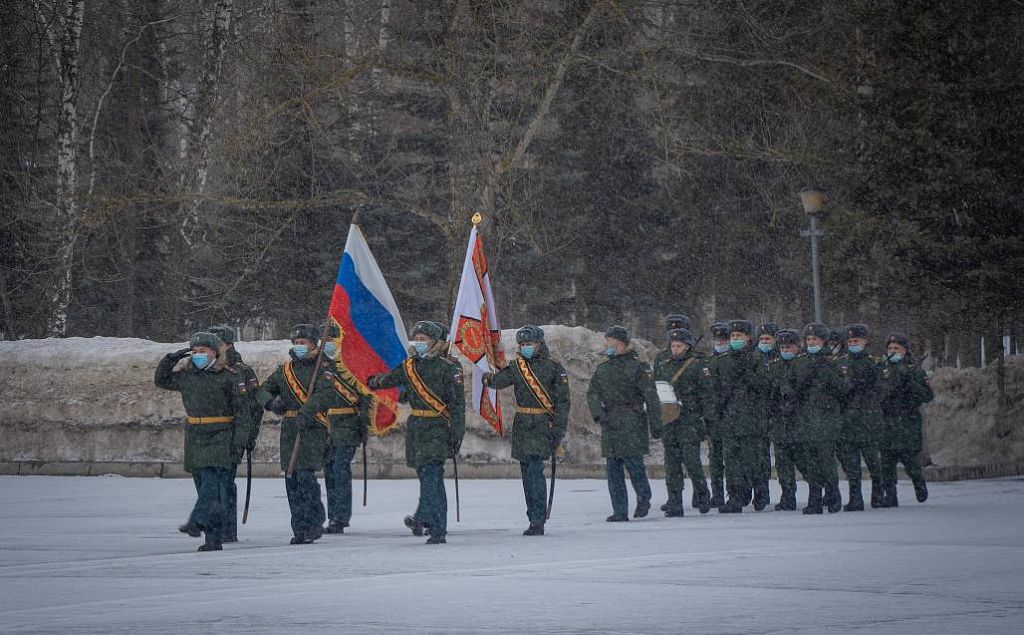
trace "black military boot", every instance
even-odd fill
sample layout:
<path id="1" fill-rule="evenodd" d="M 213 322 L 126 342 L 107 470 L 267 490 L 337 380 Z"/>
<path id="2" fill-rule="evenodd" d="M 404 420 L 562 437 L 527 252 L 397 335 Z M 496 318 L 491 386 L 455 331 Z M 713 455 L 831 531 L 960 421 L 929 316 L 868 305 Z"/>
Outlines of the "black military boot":
<path id="1" fill-rule="evenodd" d="M 544 535 L 544 524 L 531 522 L 528 529 L 524 530 L 523 535 L 526 536 L 535 536 Z"/>
<path id="2" fill-rule="evenodd" d="M 303 535 L 294 535 L 290 540 L 290 544 L 293 545 L 310 544 L 314 541 L 309 540 Z"/>
<path id="3" fill-rule="evenodd" d="M 662 511 L 664 512 L 666 517 L 677 517 L 683 515 L 682 491 L 670 491 L 667 502 L 662 507 Z"/>
<path id="4" fill-rule="evenodd" d="M 337 520 L 331 520 L 325 529 L 324 528 L 324 533 L 331 534 L 344 534 L 344 529 L 348 527 L 349 523 L 343 521 Z"/>
<path id="5" fill-rule="evenodd" d="M 424 535 L 424 524 L 412 516 L 406 516 L 403 521 L 406 527 L 409 528 L 414 536 L 420 536 Z"/>
<path id="6" fill-rule="evenodd" d="M 718 508 L 719 513 L 725 513 L 729 514 L 738 513 L 742 513 L 743 505 L 737 498 L 730 496 L 726 503 Z"/>
<path id="7" fill-rule="evenodd" d="M 872 508 L 879 508 L 884 507 L 884 489 L 880 481 L 873 480 L 872 485 L 870 499 L 870 504 Z"/>
<path id="8" fill-rule="evenodd" d="M 425 544 L 446 544 L 446 536 L 443 534 L 439 534 L 437 535 L 431 535 L 428 539 Z"/>
<path id="9" fill-rule="evenodd" d="M 836 513 L 842 511 L 842 499 L 838 489 L 834 483 L 830 481 L 825 484 L 825 492 L 823 500 L 823 504 L 827 507 L 829 513 Z"/>
<path id="10" fill-rule="evenodd" d="M 770 496 L 767 483 L 765 482 L 758 482 L 755 486 L 754 490 L 753 503 L 755 511 L 761 511 L 765 509 L 770 502 Z"/>
<path id="11" fill-rule="evenodd" d="M 847 505 L 843 508 L 845 512 L 864 511 L 864 503 L 861 490 L 860 482 L 850 481 L 849 484 L 849 500 Z"/>
<path id="12" fill-rule="evenodd" d="M 700 494 L 699 490 L 695 489 L 691 497 L 691 509 L 698 509 L 700 504 Z"/>
<path id="13" fill-rule="evenodd" d="M 197 551 L 201 552 L 212 551 L 218 551 L 223 550 L 222 543 L 218 541 L 207 539 L 207 541 L 202 545 L 198 547 Z"/>
<path id="14" fill-rule="evenodd" d="M 650 500 L 638 500 L 634 513 L 633 518 L 642 518 L 647 516 L 649 512 L 650 506 Z"/>
<path id="15" fill-rule="evenodd" d="M 801 512 L 806 515 L 819 514 L 823 513 L 822 491 L 820 486 L 815 486 L 811 485 L 809 491 L 807 506 Z"/>
<path id="16" fill-rule="evenodd" d="M 784 491 L 781 496 L 780 501 L 773 507 L 777 511 L 796 511 L 796 501 L 795 492 L 789 491 Z"/>
<path id="17" fill-rule="evenodd" d="M 614 514 L 606 518 L 606 522 L 627 522 L 629 519 L 627 515 Z"/>
<path id="18" fill-rule="evenodd" d="M 917 501 L 921 503 L 925 502 L 928 498 L 928 490 L 925 481 L 922 479 L 913 482 L 913 484 Z"/>
<path id="19" fill-rule="evenodd" d="M 188 535 L 192 537 L 198 537 L 202 535 L 202 528 L 196 523 L 190 520 L 185 524 L 179 527 L 179 531 Z"/>
<path id="20" fill-rule="evenodd" d="M 699 513 L 704 514 L 709 513 L 711 506 L 711 498 L 709 492 L 705 489 L 698 493 L 699 494 L 697 506 Z"/>
<path id="21" fill-rule="evenodd" d="M 723 482 L 720 480 L 712 480 L 712 494 L 710 504 L 713 507 L 721 507 L 725 504 Z"/>
<path id="22" fill-rule="evenodd" d="M 892 508 L 898 508 L 899 506 L 897 490 L 896 484 L 891 484 L 886 486 L 885 491 L 885 507 Z"/>

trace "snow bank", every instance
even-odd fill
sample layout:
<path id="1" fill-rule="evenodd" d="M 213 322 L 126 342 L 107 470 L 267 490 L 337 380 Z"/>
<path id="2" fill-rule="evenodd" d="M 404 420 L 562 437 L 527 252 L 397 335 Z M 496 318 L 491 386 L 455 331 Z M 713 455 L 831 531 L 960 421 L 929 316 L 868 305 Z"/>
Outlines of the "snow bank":
<path id="1" fill-rule="evenodd" d="M 10 466 L 27 463 L 176 465 L 181 462 L 183 409 L 178 394 L 154 388 L 152 375 L 160 357 L 185 345 L 136 339 L 96 337 L 0 342 L 0 373 L 4 406 L 0 411 L 0 471 L 19 472 Z M 995 369 L 940 369 L 931 380 L 937 399 L 925 408 L 926 446 L 932 462 L 940 467 L 1024 465 L 1024 363 L 1014 358 L 1007 365 L 1007 404 L 1000 410 L 996 394 Z M 573 402 L 563 475 L 592 474 L 601 463 L 598 429 L 589 418 L 584 393 L 604 347 L 602 334 L 580 327 L 544 326 L 553 356 L 564 364 L 569 374 Z M 474 466 L 483 467 L 481 474 L 514 476 L 517 471 L 510 458 L 509 439 L 499 437 L 484 421 L 471 412 L 468 417 L 468 433 L 462 449 L 469 477 Z M 370 460 L 379 476 L 402 475 L 404 432 L 400 429 L 369 444 Z M 262 378 L 287 358 L 288 341 L 238 342 L 237 349 Z M 276 473 L 278 450 L 277 418 L 268 414 L 255 459 L 267 465 L 263 473 Z M 514 407 L 511 391 L 502 392 L 506 424 L 511 425 Z M 514 329 L 501 333 L 505 350 L 515 351 Z M 649 342 L 636 341 L 641 353 L 651 360 L 655 350 Z M 654 444 L 649 464 L 661 463 L 660 445 Z"/>
<path id="2" fill-rule="evenodd" d="M 162 355 L 183 347 L 186 343 L 160 343 L 139 339 L 96 337 L 0 342 L 0 374 L 3 378 L 3 408 L 0 412 L 0 431 L 5 441 L 0 448 L 0 462 L 180 463 L 182 451 L 183 410 L 179 395 L 153 386 L 153 372 Z M 599 432 L 586 412 L 585 393 L 589 378 L 602 357 L 603 335 L 581 327 L 545 326 L 546 338 L 556 358 L 564 363 L 569 374 L 573 402 L 566 460 L 569 465 L 590 465 L 600 463 Z M 509 440 L 499 436 L 481 419 L 472 412 L 467 416 L 468 433 L 461 450 L 466 463 L 511 465 Z M 287 360 L 288 340 L 239 342 L 236 348 L 261 378 L 269 375 L 280 362 Z M 404 463 L 404 430 L 400 429 L 369 444 L 371 462 L 378 465 L 400 465 Z M 256 461 L 275 465 L 278 455 L 277 417 L 267 414 L 255 457 Z M 515 408 L 510 390 L 502 393 L 506 426 L 510 426 Z M 503 346 L 509 351 L 515 350 L 514 329 L 502 331 Z M 652 357 L 655 349 L 647 342 L 636 342 L 645 356 Z"/>

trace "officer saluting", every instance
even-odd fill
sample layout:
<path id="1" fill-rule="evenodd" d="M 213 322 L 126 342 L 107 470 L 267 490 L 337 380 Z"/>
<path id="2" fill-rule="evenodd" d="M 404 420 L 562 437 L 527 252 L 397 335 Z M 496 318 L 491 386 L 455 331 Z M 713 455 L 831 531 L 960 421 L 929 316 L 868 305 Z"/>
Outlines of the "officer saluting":
<path id="1" fill-rule="evenodd" d="M 567 373 L 561 364 L 551 358 L 541 328 L 536 326 L 525 326 L 516 332 L 516 341 L 520 348 L 519 357 L 495 374 L 484 375 L 484 385 L 497 389 L 513 386 L 517 405 L 512 431 L 512 456 L 520 462 L 529 526 L 524 535 L 543 535 L 546 517 L 544 461 L 561 442 L 566 432 L 570 406 L 570 398 Z"/>
<path id="2" fill-rule="evenodd" d="M 588 407 L 593 418 L 601 427 L 602 454 L 606 459 L 606 475 L 614 514 L 605 519 L 609 522 L 628 521 L 628 499 L 623 470 L 628 470 L 637 500 L 634 518 L 644 517 L 648 514 L 652 495 L 642 456 L 649 453 L 649 433 L 656 439 L 661 437 L 660 405 L 651 369 L 632 348 L 628 332 L 623 326 L 609 327 L 605 335 L 605 355 L 609 358 L 597 366 L 587 393 Z"/>
<path id="3" fill-rule="evenodd" d="M 219 353 L 221 341 L 217 336 L 207 332 L 198 332 L 191 337 L 189 347 L 167 355 L 161 360 L 155 372 L 154 382 L 158 388 L 180 392 L 187 415 L 187 426 L 185 432 L 184 469 L 192 474 L 197 493 L 197 499 L 188 521 L 179 530 L 195 538 L 205 532 L 205 544 L 199 547 L 199 551 L 221 550 L 226 528 L 227 490 L 248 438 L 251 427 L 251 412 L 246 383 L 237 371 L 227 366 Z M 190 356 L 190 364 L 180 370 L 174 370 L 175 364 Z"/>
<path id="4" fill-rule="evenodd" d="M 415 324 L 412 332 L 413 346 L 408 359 L 387 373 L 370 377 L 367 385 L 372 389 L 404 387 L 412 410 L 406 425 L 406 463 L 416 470 L 420 485 L 419 505 L 415 514 L 406 518 L 405 523 L 415 535 L 431 534 L 426 544 L 445 544 L 447 531 L 447 500 L 444 484 L 444 464 L 448 457 L 457 455 L 465 433 L 465 398 L 461 365 L 445 356 L 444 328 L 435 322 L 421 321 Z"/>
<path id="5" fill-rule="evenodd" d="M 245 449 L 249 453 L 254 451 L 264 410 L 256 397 L 260 384 L 254 370 L 244 362 L 234 345 L 236 333 L 232 327 L 225 325 L 216 325 L 208 328 L 207 331 L 219 337 L 221 342 L 219 351 L 225 361 L 226 365 L 237 372 L 245 383 L 247 400 L 250 404 L 251 418 Z M 235 479 L 237 468 L 237 463 L 228 484 L 227 493 L 227 521 L 224 542 L 228 543 L 237 542 L 238 515 L 237 510 L 237 490 Z"/>

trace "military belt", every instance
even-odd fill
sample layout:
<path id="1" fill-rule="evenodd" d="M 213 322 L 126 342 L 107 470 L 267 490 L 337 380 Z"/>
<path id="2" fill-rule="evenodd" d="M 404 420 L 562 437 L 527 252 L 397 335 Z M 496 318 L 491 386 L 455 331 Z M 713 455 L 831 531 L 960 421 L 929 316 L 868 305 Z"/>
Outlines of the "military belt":
<path id="1" fill-rule="evenodd" d="M 442 417 L 442 414 L 433 410 L 412 409 L 409 415 L 424 418 L 438 418 Z"/>
<path id="2" fill-rule="evenodd" d="M 548 413 L 544 408 L 532 407 L 516 407 L 516 413 L 520 414 L 539 415 L 543 415 Z"/>
<path id="3" fill-rule="evenodd" d="M 643 406 L 642 404 L 637 403 L 635 404 L 618 404 L 606 405 L 605 408 L 606 411 L 641 411 Z"/>
<path id="4" fill-rule="evenodd" d="M 345 415 L 356 414 L 358 413 L 358 409 L 354 407 L 344 407 L 342 408 L 331 408 L 327 410 L 326 414 L 331 416 L 338 415 Z"/>
<path id="5" fill-rule="evenodd" d="M 187 420 L 189 424 L 195 425 L 216 424 L 231 423 L 235 420 L 233 416 L 198 417 L 189 416 Z"/>

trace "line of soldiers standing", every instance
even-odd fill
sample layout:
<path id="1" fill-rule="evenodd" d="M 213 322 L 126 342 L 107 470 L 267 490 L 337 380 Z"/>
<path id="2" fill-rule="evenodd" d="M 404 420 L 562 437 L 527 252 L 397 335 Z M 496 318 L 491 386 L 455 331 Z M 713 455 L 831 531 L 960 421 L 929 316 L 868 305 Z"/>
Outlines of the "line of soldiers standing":
<path id="1" fill-rule="evenodd" d="M 659 353 L 654 362 L 654 379 L 672 384 L 681 414 L 664 426 L 665 469 L 668 499 L 663 509 L 668 516 L 682 515 L 683 468 L 690 475 L 694 490 L 692 505 L 704 513 L 714 506 L 722 513 L 739 513 L 750 502 L 758 512 L 769 505 L 770 449 L 774 445 L 775 466 L 782 492 L 776 510 L 796 510 L 796 468 L 810 485 L 805 514 L 863 510 L 861 460 L 866 464 L 872 482 L 871 507 L 897 507 L 896 466 L 901 462 L 913 482 L 917 501 L 927 500 L 927 489 L 918 458 L 923 445 L 920 406 L 934 398 L 925 373 L 913 360 L 908 337 L 897 332 L 886 337 L 884 358 L 868 354 L 870 332 L 864 324 L 852 324 L 839 334 L 818 323 L 807 324 L 800 333 L 765 321 L 756 327 L 747 319 L 715 323 L 711 329 L 714 351 L 708 358 L 693 350 L 695 343 L 686 317 L 675 313 L 667 319 L 669 348 Z M 709 443 L 710 498 L 700 461 L 700 443 L 707 436 Z M 837 456 L 849 483 L 848 504 L 843 508 L 836 466 Z M 638 516 L 646 514 L 648 494 L 638 491 Z M 621 337 L 622 327 L 611 327 L 608 338 Z"/>
<path id="2" fill-rule="evenodd" d="M 664 441 L 668 499 L 662 509 L 667 516 L 683 516 L 683 480 L 688 475 L 695 490 L 690 504 L 704 513 L 717 506 L 721 513 L 737 513 L 752 501 L 757 511 L 769 505 L 770 445 L 774 445 L 777 472 L 783 493 L 776 510 L 795 510 L 796 468 L 809 484 L 808 514 L 841 509 L 835 461 L 837 452 L 851 487 L 847 511 L 862 510 L 860 461 L 863 456 L 872 478 L 872 506 L 896 507 L 896 464 L 902 461 L 920 502 L 928 497 L 917 456 L 921 448 L 920 405 L 933 398 L 924 372 L 912 362 L 908 338 L 897 333 L 887 337 L 885 359 L 867 355 L 868 331 L 862 324 L 847 327 L 844 356 L 828 349 L 829 330 L 821 324 L 807 324 L 802 335 L 764 323 L 756 331 L 748 320 L 713 325 L 714 353 L 708 358 L 698 352 L 684 315 L 668 317 L 668 348 L 657 355 L 653 369 L 640 359 L 625 328 L 613 325 L 605 334 L 605 360 L 597 367 L 587 390 L 587 407 L 599 426 L 613 513 L 608 522 L 629 521 L 625 471 L 629 474 L 637 500 L 634 518 L 648 515 L 652 496 L 643 458 L 650 450 L 649 436 Z M 423 320 L 414 325 L 409 359 L 389 372 L 369 378 L 365 387 L 339 362 L 340 332 L 328 333 L 322 342 L 317 326 L 301 323 L 292 329 L 289 356 L 262 385 L 235 349 L 232 328 L 215 326 L 192 336 L 189 347 L 164 356 L 155 371 L 156 386 L 181 393 L 187 416 L 184 467 L 193 477 L 198 499 L 182 532 L 207 538 L 200 551 L 221 550 L 223 543 L 237 541 L 237 496 L 234 478 L 244 453 L 253 451 L 264 410 L 282 416 L 280 446 L 295 545 L 311 543 L 326 533 L 343 533 L 352 515 L 351 463 L 359 446 L 366 443 L 374 403 L 372 390 L 400 387 L 411 408 L 406 430 L 406 464 L 416 470 L 421 490 L 417 511 L 403 521 L 415 536 L 429 535 L 428 544 L 444 544 L 447 536 L 447 500 L 443 482 L 445 461 L 458 455 L 465 432 L 465 403 L 461 364 L 449 355 L 445 326 Z M 546 518 L 544 460 L 553 458 L 567 430 L 570 403 L 567 372 L 548 352 L 542 328 L 527 325 L 515 334 L 520 354 L 509 365 L 483 377 L 485 385 L 497 389 L 513 387 L 517 405 L 512 431 L 512 456 L 520 463 L 529 526 L 523 535 L 543 535 Z M 664 423 L 658 381 L 672 385 L 675 409 Z M 709 439 L 710 491 L 699 456 L 703 439 Z M 324 468 L 328 505 L 325 512 L 315 471 Z M 177 371 L 174 366 L 187 357 L 191 362 Z"/>

